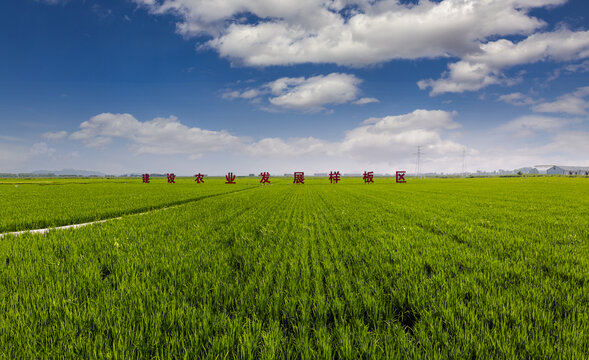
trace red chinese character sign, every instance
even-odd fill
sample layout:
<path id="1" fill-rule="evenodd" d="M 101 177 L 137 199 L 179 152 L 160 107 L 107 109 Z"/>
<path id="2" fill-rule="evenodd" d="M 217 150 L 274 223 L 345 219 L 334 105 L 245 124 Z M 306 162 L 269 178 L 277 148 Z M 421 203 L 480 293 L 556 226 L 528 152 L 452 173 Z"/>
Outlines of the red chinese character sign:
<path id="1" fill-rule="evenodd" d="M 195 176 L 195 182 L 199 183 L 197 184 L 204 183 L 204 175 L 200 173 L 197 174 L 193 176 Z"/>
<path id="2" fill-rule="evenodd" d="M 270 178 L 270 174 L 267 172 L 263 172 L 259 174 L 260 178 L 261 176 L 260 183 L 264 184 L 268 184 L 270 183 L 269 176 Z"/>
<path id="3" fill-rule="evenodd" d="M 175 181 L 176 175 L 173 173 L 168 173 L 167 175 L 167 179 L 168 183 L 175 183 Z"/>
<path id="4" fill-rule="evenodd" d="M 293 183 L 296 184 L 304 184 L 304 172 L 294 172 L 294 178 Z"/>
<path id="5" fill-rule="evenodd" d="M 150 183 L 150 174 L 144 174 L 142 175 L 143 179 L 143 183 Z"/>
<path id="6" fill-rule="evenodd" d="M 373 171 L 367 172 L 365 171 L 363 175 L 364 184 L 365 183 L 374 183 L 373 176 L 374 178 Z"/>
<path id="7" fill-rule="evenodd" d="M 225 184 L 236 184 L 234 180 L 235 180 L 236 176 L 231 172 L 230 172 L 224 177 L 226 177 L 226 181 Z"/>
<path id="8" fill-rule="evenodd" d="M 405 177 L 406 171 L 396 171 L 396 183 L 406 183 Z"/>
<path id="9" fill-rule="evenodd" d="M 337 172 L 330 172 L 330 174 L 329 179 L 331 183 L 335 183 L 334 182 L 337 184 L 340 180 L 340 175 L 341 175 L 339 171 L 335 171 Z"/>

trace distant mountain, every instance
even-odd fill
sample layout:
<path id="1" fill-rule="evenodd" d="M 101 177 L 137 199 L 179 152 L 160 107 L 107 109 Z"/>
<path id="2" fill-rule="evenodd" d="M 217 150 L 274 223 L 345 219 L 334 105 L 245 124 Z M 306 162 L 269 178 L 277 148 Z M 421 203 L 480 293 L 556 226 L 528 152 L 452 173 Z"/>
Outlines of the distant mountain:
<path id="1" fill-rule="evenodd" d="M 100 172 L 95 171 L 91 171 L 71 169 L 64 169 L 62 170 L 57 170 L 53 171 L 47 170 L 39 170 L 31 172 L 31 174 L 40 175 L 49 174 L 53 174 L 57 176 L 105 176 L 105 174 Z"/>

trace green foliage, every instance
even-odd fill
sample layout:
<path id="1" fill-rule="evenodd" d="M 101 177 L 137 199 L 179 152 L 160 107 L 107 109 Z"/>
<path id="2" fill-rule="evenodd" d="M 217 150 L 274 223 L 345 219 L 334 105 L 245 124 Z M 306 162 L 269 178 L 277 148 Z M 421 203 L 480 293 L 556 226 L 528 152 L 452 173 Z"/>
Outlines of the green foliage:
<path id="1" fill-rule="evenodd" d="M 254 186 L 255 179 L 238 179 L 238 185 L 224 185 L 220 179 L 205 187 L 191 183 L 135 188 L 128 183 L 88 184 L 88 190 L 128 200 L 104 202 L 115 214 L 128 214 L 186 199 L 185 203 L 167 210 L 132 216 L 74 230 L 53 231 L 45 235 L 5 236 L 0 245 L 0 358 L 139 358 L 174 359 L 391 358 L 453 359 L 474 358 L 583 358 L 589 351 L 589 182 L 582 178 L 489 178 L 419 180 L 397 185 L 390 179 L 376 179 L 374 184 L 364 185 L 360 179 L 346 179 L 334 186 L 324 179 L 308 179 L 305 185 L 293 185 L 287 180 L 276 179 L 271 186 Z M 106 216 L 99 207 L 88 206 L 77 190 L 62 191 L 59 196 L 40 198 L 34 185 L 18 187 L 53 209 L 68 201 L 88 218 Z M 81 219 L 66 212 L 52 218 L 63 222 Z M 10 202 L 12 222 L 25 212 Z M 141 201 L 132 200 L 143 192 L 149 195 Z M 82 184 L 65 184 L 61 187 L 74 189 Z M 20 199 L 35 202 L 22 193 Z M 28 224 L 36 224 L 32 215 Z"/>

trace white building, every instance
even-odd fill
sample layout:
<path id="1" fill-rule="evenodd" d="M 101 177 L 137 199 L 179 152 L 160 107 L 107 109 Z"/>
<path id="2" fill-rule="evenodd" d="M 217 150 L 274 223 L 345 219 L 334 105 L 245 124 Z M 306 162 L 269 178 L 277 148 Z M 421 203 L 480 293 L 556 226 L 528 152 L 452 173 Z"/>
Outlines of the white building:
<path id="1" fill-rule="evenodd" d="M 547 174 L 552 175 L 588 175 L 589 177 L 589 167 L 585 167 L 563 166 L 557 166 L 555 165 L 547 169 Z"/>

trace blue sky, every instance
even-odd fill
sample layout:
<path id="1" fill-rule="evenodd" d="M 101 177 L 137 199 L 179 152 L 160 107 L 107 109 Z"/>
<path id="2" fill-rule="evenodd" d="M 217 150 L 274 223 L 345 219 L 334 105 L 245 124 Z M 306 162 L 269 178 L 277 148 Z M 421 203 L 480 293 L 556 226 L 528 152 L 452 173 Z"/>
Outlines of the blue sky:
<path id="1" fill-rule="evenodd" d="M 415 154 L 418 144 L 424 149 L 423 171 L 460 172 L 464 152 L 467 171 L 517 168 L 539 164 L 589 165 L 589 4 L 583 0 L 444 0 L 440 1 L 296 0 L 123 0 L 7 0 L 0 7 L 2 53 L 0 57 L 0 172 L 74 168 L 114 173 L 173 172 L 186 176 L 198 172 L 209 174 L 306 171 L 311 173 L 338 170 L 345 172 L 415 170 Z"/>

